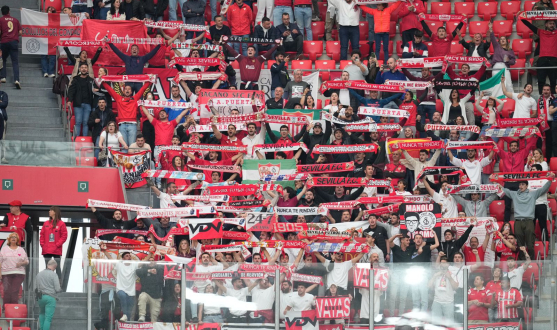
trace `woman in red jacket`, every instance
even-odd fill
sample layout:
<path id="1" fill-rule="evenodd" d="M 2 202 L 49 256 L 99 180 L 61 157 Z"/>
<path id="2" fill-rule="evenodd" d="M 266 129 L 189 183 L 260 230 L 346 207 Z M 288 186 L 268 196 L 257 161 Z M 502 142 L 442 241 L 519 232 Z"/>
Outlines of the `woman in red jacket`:
<path id="1" fill-rule="evenodd" d="M 56 269 L 57 276 L 61 279 L 61 263 L 62 247 L 67 238 L 67 231 L 65 223 L 61 219 L 61 212 L 59 206 L 52 206 L 49 211 L 49 220 L 43 224 L 40 234 L 40 245 L 42 249 L 42 253 L 45 260 L 46 265 L 51 258 L 54 258 L 58 265 Z"/>
<path id="2" fill-rule="evenodd" d="M 399 107 L 400 110 L 405 110 L 409 112 L 409 117 L 404 124 L 403 128 L 410 128 L 412 131 L 412 135 L 415 136 L 416 132 L 416 127 L 417 107 L 416 103 L 413 98 L 414 98 L 414 94 L 410 91 L 406 91 L 403 103 Z M 399 138 L 404 138 L 404 129 L 400 134 Z"/>

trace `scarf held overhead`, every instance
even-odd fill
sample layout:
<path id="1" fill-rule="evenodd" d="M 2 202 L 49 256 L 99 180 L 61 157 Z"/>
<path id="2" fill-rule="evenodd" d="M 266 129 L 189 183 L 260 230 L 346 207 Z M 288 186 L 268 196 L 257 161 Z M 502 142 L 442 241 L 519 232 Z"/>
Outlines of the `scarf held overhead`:
<path id="1" fill-rule="evenodd" d="M 497 181 L 502 182 L 523 181 L 538 180 L 542 180 L 546 179 L 552 181 L 555 179 L 549 176 L 550 171 L 532 171 L 530 172 L 505 172 L 495 173 L 490 176 L 490 180 L 497 182 Z"/>
<path id="2" fill-rule="evenodd" d="M 104 208 L 125 211 L 137 211 L 147 209 L 149 209 L 149 207 L 140 205 L 126 204 L 122 203 L 117 203 L 88 199 L 85 207 L 89 207 Z"/>
<path id="3" fill-rule="evenodd" d="M 358 111 L 358 115 L 369 116 L 379 116 L 392 117 L 401 118 L 399 117 L 409 118 L 410 114 L 409 112 L 405 110 L 393 109 L 382 108 L 370 107 L 360 107 Z"/>
<path id="4" fill-rule="evenodd" d="M 466 131 L 474 133 L 480 133 L 480 129 L 478 126 L 472 125 L 446 125 L 430 124 L 426 124 L 425 126 L 425 130 L 428 131 L 448 131 L 453 130 L 462 131 Z"/>
<path id="5" fill-rule="evenodd" d="M 354 162 L 347 162 L 343 163 L 334 163 L 324 164 L 302 165 L 297 165 L 297 171 L 300 173 L 320 173 L 341 172 L 352 171 L 354 168 Z"/>

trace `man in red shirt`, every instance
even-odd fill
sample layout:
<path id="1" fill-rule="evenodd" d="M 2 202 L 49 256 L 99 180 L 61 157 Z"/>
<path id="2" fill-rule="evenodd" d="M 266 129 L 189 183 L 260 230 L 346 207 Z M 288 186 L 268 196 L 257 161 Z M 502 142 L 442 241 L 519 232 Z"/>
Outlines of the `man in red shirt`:
<path id="1" fill-rule="evenodd" d="M 554 68 L 557 66 L 557 28 L 555 20 L 545 20 L 545 29 L 538 28 L 526 20 L 521 18 L 522 22 L 539 37 L 539 58 L 537 63 L 537 67 L 554 67 L 551 69 L 537 69 L 539 94 L 541 94 L 544 86 L 546 82 L 546 78 L 549 77 L 551 87 L 551 91 L 555 90 L 557 82 L 557 69 Z"/>
<path id="2" fill-rule="evenodd" d="M 484 260 L 485 251 L 486 251 L 490 236 L 490 234 L 486 232 L 486 235 L 483 242 L 482 246 L 479 246 L 479 241 L 477 237 L 471 237 L 469 242 L 469 246 L 467 245 L 463 245 L 463 251 L 465 256 L 466 264 L 468 265 L 472 265 L 476 263 L 476 257 L 472 250 L 477 250 L 481 262 L 485 261 Z"/>
<path id="3" fill-rule="evenodd" d="M 391 178 L 391 184 L 393 187 L 397 185 L 398 181 L 405 178 L 407 169 L 400 161 L 401 157 L 401 151 L 399 150 L 392 153 L 392 162 L 387 164 L 384 169 L 384 178 Z"/>
<path id="4" fill-rule="evenodd" d="M 132 85 L 128 85 L 124 86 L 124 95 L 120 95 L 114 91 L 114 90 L 107 82 L 102 82 L 103 86 L 114 100 L 117 105 L 118 113 L 119 130 L 123 137 L 123 138 L 127 145 L 131 144 L 135 141 L 137 132 L 137 102 L 142 96 L 151 83 L 149 82 L 145 83 L 141 89 L 136 94 L 132 96 L 133 91 L 132 89 Z"/>
<path id="5" fill-rule="evenodd" d="M 254 23 L 254 19 L 252 10 L 249 6 L 244 4 L 243 0 L 236 0 L 234 4 L 230 6 L 227 12 L 227 21 L 229 22 L 232 36 L 249 37 L 251 33 L 251 29 Z M 240 44 L 242 48 L 242 53 L 244 56 L 248 56 L 247 49 L 248 43 L 235 43 L 234 48 L 238 54 L 240 51 Z"/>
<path id="6" fill-rule="evenodd" d="M 241 80 L 240 90 L 259 90 L 258 83 L 261 71 L 262 64 L 267 60 L 271 58 L 272 53 L 277 49 L 278 45 L 276 43 L 273 47 L 263 54 L 256 56 L 256 51 L 255 47 L 251 45 L 244 51 L 244 55 L 239 54 L 235 47 L 233 48 L 225 43 L 224 46 L 230 55 L 236 59 L 239 64 Z M 246 45 L 246 43 L 242 43 L 242 45 Z"/>
<path id="7" fill-rule="evenodd" d="M 14 82 L 17 89 L 21 89 L 19 78 L 18 46 L 19 38 L 22 34 L 21 26 L 18 20 L 10 16 L 10 8 L 4 4 L 1 9 L 2 16 L 0 19 L 0 49 L 2 52 L 2 59 L 4 64 L 0 72 L 0 82 L 6 83 L 7 57 L 11 58 L 13 68 Z"/>
<path id="8" fill-rule="evenodd" d="M 482 275 L 476 275 L 474 279 L 474 288 L 470 288 L 468 291 L 468 322 L 472 324 L 476 324 L 487 323 L 489 319 L 488 309 L 491 305 L 491 294 L 484 286 L 484 279 Z"/>
<path id="9" fill-rule="evenodd" d="M 501 288 L 502 290 L 492 295 L 491 307 L 497 306 L 497 314 L 498 322 L 515 322 L 519 321 L 518 308 L 522 306 L 522 296 L 519 290 L 510 287 L 510 281 L 509 277 L 505 276 L 501 280 Z"/>
<path id="10" fill-rule="evenodd" d="M 194 165 L 237 165 L 240 163 L 242 154 L 238 153 L 237 155 L 229 159 L 224 159 L 220 161 L 218 159 L 219 153 L 216 151 L 210 151 L 208 154 L 208 160 L 195 157 L 195 155 L 189 152 L 185 153 L 194 163 Z M 205 181 L 211 183 L 216 183 L 211 180 L 214 173 L 220 173 L 212 170 L 202 170 L 205 175 Z M 238 175 L 237 173 L 233 173 L 227 181 L 235 180 Z"/>
<path id="11" fill-rule="evenodd" d="M 22 202 L 18 200 L 15 200 L 9 203 L 10 212 L 5 215 L 3 220 L 0 224 L 0 228 L 13 230 L 16 231 L 19 236 L 20 241 L 24 246 L 28 246 L 28 244 L 23 244 L 24 241 L 27 242 L 26 237 L 31 237 L 32 231 L 32 222 L 30 218 L 27 214 L 21 212 Z M 26 250 L 29 251 L 29 249 Z"/>
<path id="12" fill-rule="evenodd" d="M 243 147 L 244 145 L 236 134 L 237 132 L 235 124 L 228 124 L 228 135 L 223 135 L 218 129 L 218 128 L 214 122 L 211 123 L 215 138 L 220 141 L 220 145 L 237 146 Z M 222 151 L 222 159 L 224 160 L 231 159 L 238 155 L 238 152 L 230 152 Z"/>
<path id="13" fill-rule="evenodd" d="M 426 20 L 422 20 L 424 14 L 417 15 L 420 16 L 421 24 L 424 30 L 430 37 L 432 43 L 432 47 L 429 47 L 428 50 L 429 57 L 444 56 L 449 55 L 451 43 L 464 24 L 461 21 L 452 33 L 451 36 L 447 36 L 447 32 L 446 27 L 442 26 L 437 29 L 437 33 L 433 33 L 425 21 Z"/>

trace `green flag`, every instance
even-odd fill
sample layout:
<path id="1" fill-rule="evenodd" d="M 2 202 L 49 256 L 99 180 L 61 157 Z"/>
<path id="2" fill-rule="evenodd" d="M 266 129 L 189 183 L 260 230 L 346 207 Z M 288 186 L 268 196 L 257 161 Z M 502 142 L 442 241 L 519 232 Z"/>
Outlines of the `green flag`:
<path id="1" fill-rule="evenodd" d="M 320 120 L 320 114 L 322 109 L 317 110 L 303 109 L 269 109 L 265 112 L 270 115 L 274 115 L 295 116 L 299 117 L 306 116 L 308 121 L 320 121 L 323 127 L 325 127 L 325 123 L 324 120 Z M 303 126 L 301 125 L 287 125 L 289 128 L 290 136 L 293 137 L 298 134 L 301 130 Z M 283 124 L 270 123 L 270 127 L 277 139 L 280 135 L 280 127 Z M 269 144 L 273 143 L 267 134 L 265 143 Z"/>
<path id="2" fill-rule="evenodd" d="M 479 90 L 484 92 L 484 95 L 489 96 L 493 96 L 499 99 L 505 98 L 505 94 L 504 96 L 501 83 L 501 77 L 505 74 L 505 70 L 500 70 L 497 74 L 486 80 L 480 83 Z"/>
<path id="3" fill-rule="evenodd" d="M 249 184 L 258 183 L 261 178 L 267 175 L 295 174 L 297 172 L 296 161 L 292 159 L 284 160 L 268 160 L 264 159 L 260 160 L 249 160 L 245 159 L 243 163 L 242 172 L 243 179 L 242 184 Z M 284 182 L 276 182 L 282 185 Z M 290 181 L 285 181 L 285 183 Z"/>

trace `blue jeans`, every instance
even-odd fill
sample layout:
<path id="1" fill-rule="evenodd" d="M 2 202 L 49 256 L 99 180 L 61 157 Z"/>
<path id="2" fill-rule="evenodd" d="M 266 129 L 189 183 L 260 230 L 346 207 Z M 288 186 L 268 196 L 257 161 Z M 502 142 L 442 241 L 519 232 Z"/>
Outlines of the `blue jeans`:
<path id="1" fill-rule="evenodd" d="M 369 33 L 368 37 L 368 41 L 371 43 L 375 41 L 374 26 L 374 16 L 369 14 L 365 16 L 368 23 L 368 33 Z M 376 5 L 369 5 L 370 8 L 376 8 Z"/>
<path id="2" fill-rule="evenodd" d="M 291 7 L 289 6 L 276 6 L 273 11 L 273 25 L 276 26 L 282 24 L 282 14 L 284 13 L 288 13 L 290 18 L 290 22 L 293 22 L 293 18 L 294 14 Z"/>
<path id="3" fill-rule="evenodd" d="M 156 22 L 161 21 L 163 20 L 163 16 L 161 16 L 155 17 L 154 15 L 146 14 L 145 13 L 145 17 L 152 20 Z M 156 10 L 156 5 L 155 7 L 155 12 Z"/>
<path id="4" fill-rule="evenodd" d="M 211 21 L 214 21 L 214 19 L 217 14 L 217 0 L 210 0 L 211 16 Z M 226 16 L 225 14 L 224 16 Z"/>
<path id="5" fill-rule="evenodd" d="M 430 122 L 432 122 L 432 118 L 434 113 L 436 110 L 436 106 L 434 105 L 429 105 L 419 104 L 417 110 L 418 113 L 421 117 L 421 121 L 422 125 L 425 125 L 426 113 Z M 426 133 L 421 131 L 420 136 L 423 138 L 427 137 Z"/>
<path id="6" fill-rule="evenodd" d="M 102 20 L 106 20 L 108 12 L 110 11 L 110 8 L 102 7 L 104 8 L 100 8 L 100 19 Z"/>
<path id="7" fill-rule="evenodd" d="M 248 43 L 233 43 L 233 47 L 235 51 L 242 55 L 247 56 L 247 51 Z M 249 37 L 249 35 L 247 34 L 245 35 L 241 35 L 237 37 Z M 241 52 L 240 50 L 240 45 L 242 50 Z"/>
<path id="8" fill-rule="evenodd" d="M 133 123 L 121 123 L 119 126 L 119 130 L 124 140 L 128 146 L 132 143 L 135 142 L 137 133 L 137 124 Z"/>
<path id="9" fill-rule="evenodd" d="M 208 323 L 223 323 L 222 315 L 211 315 L 207 316 L 203 316 L 203 322 Z"/>
<path id="10" fill-rule="evenodd" d="M 89 118 L 91 111 L 91 105 L 83 103 L 78 107 L 74 106 L 75 118 L 74 137 L 79 136 L 88 136 L 88 127 L 87 122 Z M 81 126 L 83 126 L 83 130 L 81 130 Z"/>
<path id="11" fill-rule="evenodd" d="M 48 75 L 54 74 L 55 70 L 56 62 L 56 55 L 42 55 L 41 58 L 41 63 L 43 75 L 45 73 L 50 74 Z"/>
<path id="12" fill-rule="evenodd" d="M 389 33 L 375 33 L 375 50 L 377 58 L 378 59 L 380 58 L 381 44 L 382 41 L 383 43 L 383 47 L 384 57 L 385 63 L 389 57 L 389 49 L 388 51 L 389 43 Z"/>
<path id="13" fill-rule="evenodd" d="M 117 295 L 120 301 L 121 309 L 122 313 L 127 316 L 128 320 L 131 320 L 131 315 L 135 302 L 135 296 L 130 296 L 123 291 L 121 290 L 117 292 Z"/>
<path id="14" fill-rule="evenodd" d="M 73 5 L 72 8 L 72 13 L 82 13 L 80 12 L 88 13 L 91 17 L 92 13 L 92 7 L 87 7 L 87 5 Z"/>
<path id="15" fill-rule="evenodd" d="M 311 28 L 312 16 L 312 9 L 309 7 L 295 7 L 294 9 L 296 22 L 302 31 L 299 31 L 306 37 L 305 40 L 312 40 L 312 32 Z M 304 32 L 305 29 L 305 34 Z"/>
<path id="16" fill-rule="evenodd" d="M 98 159 L 98 156 L 100 152 L 100 149 L 96 148 L 94 150 L 94 157 Z M 95 143 L 94 141 L 94 145 L 95 147 L 99 147 L 99 143 L 100 137 L 101 136 L 97 137 Z"/>
<path id="17" fill-rule="evenodd" d="M 339 26 L 339 37 L 341 45 L 341 56 L 340 60 L 346 60 L 347 58 L 348 45 L 350 41 L 353 50 L 359 50 L 359 26 Z"/>
<path id="18" fill-rule="evenodd" d="M 186 1 L 187 0 L 170 0 L 169 3 L 169 20 L 171 21 L 175 21 L 177 20 L 177 16 L 176 11 L 177 10 L 176 5 L 178 1 L 179 1 L 180 5 L 180 9 L 182 9 L 184 4 Z M 185 23 L 185 18 L 183 18 L 182 19 Z"/>
<path id="19" fill-rule="evenodd" d="M 0 78 L 6 78 L 7 58 L 10 57 L 12 62 L 13 69 L 14 81 L 19 81 L 19 68 L 18 51 L 18 47 L 19 41 L 11 41 L 9 42 L 0 44 L 0 48 L 2 52 L 3 67 L 0 71 Z"/>

